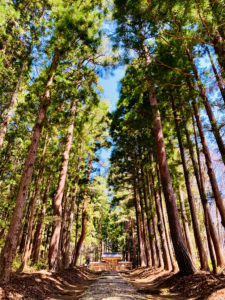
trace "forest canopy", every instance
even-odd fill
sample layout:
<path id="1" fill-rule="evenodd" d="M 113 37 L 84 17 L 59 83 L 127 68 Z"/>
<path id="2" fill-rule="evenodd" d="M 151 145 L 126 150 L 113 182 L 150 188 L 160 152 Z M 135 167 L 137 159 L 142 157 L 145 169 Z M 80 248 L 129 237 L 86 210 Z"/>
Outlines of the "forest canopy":
<path id="1" fill-rule="evenodd" d="M 178 270 L 181 275 L 193 274 L 199 269 L 217 273 L 225 267 L 224 245 L 225 209 L 225 146 L 224 142 L 225 128 L 225 6 L 224 1 L 196 0 L 189 1 L 129 0 L 84 0 L 10 1 L 2 0 L 0 4 L 0 133 L 0 273 L 1 283 L 9 281 L 12 270 L 22 271 L 29 267 L 34 269 L 47 268 L 53 271 L 63 270 L 87 263 L 91 260 L 100 261 L 104 251 L 121 252 L 124 260 L 131 261 L 133 267 L 158 267 L 168 270 Z M 109 100 L 104 99 L 100 78 L 106 74 L 112 74 L 116 67 L 125 65 L 125 73 L 120 83 L 119 97 L 114 111 L 110 110 Z M 109 167 L 104 166 L 104 152 L 110 153 Z"/>

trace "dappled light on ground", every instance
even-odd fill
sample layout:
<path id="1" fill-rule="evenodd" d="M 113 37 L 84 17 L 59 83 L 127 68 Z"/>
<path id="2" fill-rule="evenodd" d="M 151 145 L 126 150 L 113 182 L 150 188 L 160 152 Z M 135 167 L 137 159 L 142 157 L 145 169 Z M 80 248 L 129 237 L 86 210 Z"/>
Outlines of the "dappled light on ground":
<path id="1" fill-rule="evenodd" d="M 0 299 L 40 299 L 38 300 L 47 299 L 79 299 L 79 297 L 86 288 L 98 277 L 98 273 L 91 272 L 90 270 L 83 268 L 77 268 L 73 269 L 65 270 L 58 273 L 43 271 L 33 273 L 13 274 L 10 282 L 4 285 L 0 284 Z"/>
<path id="2" fill-rule="evenodd" d="M 124 274 L 124 277 L 132 283 L 138 290 L 138 292 L 143 294 L 148 299 L 154 299 L 158 300 L 169 299 L 199 299 L 208 299 L 212 300 L 216 299 L 220 300 L 225 299 L 225 275 L 215 275 L 209 272 L 200 271 L 193 275 L 185 276 L 181 276 L 177 273 L 170 272 L 159 269 L 139 268 L 128 273 L 128 272 Z"/>

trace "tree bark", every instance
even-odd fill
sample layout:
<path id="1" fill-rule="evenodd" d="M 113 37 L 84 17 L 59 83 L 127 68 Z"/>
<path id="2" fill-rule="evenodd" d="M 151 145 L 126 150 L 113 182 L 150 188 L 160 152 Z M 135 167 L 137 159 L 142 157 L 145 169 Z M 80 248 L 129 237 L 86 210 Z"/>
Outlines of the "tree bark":
<path id="1" fill-rule="evenodd" d="M 153 260 L 152 266 L 159 266 L 159 267 L 163 266 L 163 260 L 162 256 L 160 243 L 158 237 L 158 230 L 155 217 L 154 218 L 153 207 L 152 209 L 149 227 L 149 234 L 151 237 L 150 242 L 152 254 L 152 262 Z M 150 185 L 150 182 L 148 174 L 147 175 L 147 180 L 148 190 L 149 200 L 152 197 L 155 197 L 155 193 L 154 184 L 153 180 L 151 181 L 152 185 Z M 150 174 L 152 178 L 152 174 L 150 170 Z M 147 201 L 148 206 L 149 206 L 149 202 Z M 150 160 L 151 162 L 151 158 L 150 156 Z M 153 202 L 151 205 L 153 206 Z"/>
<path id="2" fill-rule="evenodd" d="M 61 227 L 62 207 L 62 200 L 64 192 L 65 184 L 67 175 L 69 159 L 73 136 L 74 124 L 75 117 L 77 104 L 77 100 L 74 100 L 71 104 L 71 114 L 69 126 L 67 132 L 65 149 L 63 153 L 63 160 L 60 171 L 58 185 L 55 197 L 54 198 L 54 216 L 58 216 L 58 220 L 55 221 L 53 225 L 53 230 L 49 248 L 49 252 L 48 261 L 50 270 L 59 270 L 60 266 L 59 247 Z"/>
<path id="3" fill-rule="evenodd" d="M 147 181 L 148 187 L 148 193 L 147 193 L 145 180 L 143 167 L 141 164 L 141 173 L 143 185 L 144 195 L 145 205 L 146 209 L 147 221 L 148 230 L 150 246 L 151 251 L 152 265 L 153 267 L 157 266 L 157 258 L 156 247 L 155 243 L 156 237 L 154 234 L 153 225 L 152 227 L 152 222 L 151 222 L 153 218 L 150 214 L 150 207 L 148 197 L 148 195 L 150 200 L 151 194 L 151 189 L 149 181 Z M 162 262 L 160 259 L 161 258 L 159 256 L 159 261 Z M 160 256 L 160 253 L 158 253 L 159 255 Z"/>
<path id="4" fill-rule="evenodd" d="M 23 216 L 23 218 L 22 216 L 23 222 L 21 222 L 21 226 L 18 240 L 17 245 L 17 249 L 19 246 L 19 250 L 17 250 L 18 253 L 22 253 L 25 246 L 26 238 L 27 234 L 28 222 L 30 211 L 30 207 L 31 201 L 28 200 L 31 196 L 31 191 L 29 191 L 27 198 L 27 203 L 26 203 Z"/>
<path id="5" fill-rule="evenodd" d="M 168 248 L 170 259 L 170 260 L 172 267 L 172 271 L 175 272 L 177 268 L 174 257 L 174 252 L 173 250 L 171 237 L 168 228 L 167 223 L 168 223 L 166 211 L 165 205 L 162 197 L 161 184 L 161 183 L 158 166 L 158 162 L 156 162 L 156 170 L 159 187 L 158 193 L 159 195 L 161 211 L 162 211 L 162 215 L 163 223 L 165 231 L 166 241 Z"/>
<path id="6" fill-rule="evenodd" d="M 156 210 L 158 221 L 157 225 L 160 236 L 162 248 L 164 265 L 165 270 L 170 270 L 171 268 L 171 264 L 170 259 L 168 246 L 166 242 L 166 238 L 165 229 L 163 221 L 163 217 L 160 203 L 160 199 L 158 190 L 156 189 L 154 177 L 151 173 L 151 180 L 153 187 Z"/>
<path id="7" fill-rule="evenodd" d="M 144 209 L 142 195 L 138 196 L 140 197 L 141 215 L 141 223 L 143 238 L 145 250 L 146 262 L 147 267 L 149 267 L 151 266 L 151 262 L 150 251 L 147 238 L 146 234 L 145 219 Z"/>
<path id="8" fill-rule="evenodd" d="M 206 205 L 205 210 L 205 215 L 208 219 L 209 228 L 211 237 L 213 244 L 216 256 L 217 264 L 218 267 L 219 265 L 222 269 L 225 265 L 225 259 L 224 250 L 222 245 L 219 240 L 214 223 L 213 222 L 212 217 L 210 213 L 209 207 L 210 206 Z"/>
<path id="9" fill-rule="evenodd" d="M 188 196 L 188 200 L 190 208 L 191 215 L 193 227 L 195 239 L 199 254 L 200 261 L 202 270 L 207 270 L 209 269 L 207 259 L 207 257 L 201 238 L 200 230 L 197 218 L 195 205 L 191 187 L 190 179 L 185 156 L 183 143 L 179 125 L 178 118 L 175 105 L 175 101 L 171 95 L 172 106 L 175 124 L 176 131 L 180 150 L 183 169 L 185 179 L 185 183 L 187 191 Z"/>
<path id="10" fill-rule="evenodd" d="M 162 255 L 160 242 L 159 238 L 159 234 L 157 224 L 155 215 L 154 214 L 152 220 L 154 232 L 156 243 L 155 242 L 156 246 L 156 251 L 158 259 L 158 267 L 164 267 L 164 264 Z"/>
<path id="11" fill-rule="evenodd" d="M 87 214 L 88 195 L 88 189 L 86 189 L 84 199 L 82 211 L 81 230 L 81 234 L 76 247 L 75 258 L 75 260 L 74 263 L 76 267 L 78 259 L 79 258 L 80 252 L 83 242 L 85 238 L 86 232 Z M 92 166 L 93 160 L 91 157 L 89 164 L 88 172 L 87 176 L 88 184 L 90 180 Z"/>
<path id="12" fill-rule="evenodd" d="M 75 187 L 74 189 L 72 198 L 70 208 L 68 215 L 69 222 L 67 230 L 65 247 L 64 266 L 65 269 L 69 268 L 70 264 L 70 245 L 72 230 L 73 221 L 74 217 L 74 213 L 75 205 L 77 197 L 78 186 L 79 176 L 79 172 L 81 165 L 81 156 L 79 156 L 78 161 L 78 163 L 76 171 L 77 176 L 76 174 L 74 185 Z"/>
<path id="13" fill-rule="evenodd" d="M 64 192 L 62 200 L 62 213 L 61 226 L 59 244 L 59 251 L 58 256 L 60 260 L 62 258 L 60 257 L 64 258 L 65 254 L 65 250 L 66 234 L 68 218 L 68 211 L 69 213 L 68 206 L 70 204 L 68 204 L 71 194 L 71 189 L 69 185 L 68 187 L 64 189 Z M 60 265 L 60 268 L 64 266 L 64 262 L 63 259 Z M 70 203 L 72 200 L 71 198 Z"/>
<path id="14" fill-rule="evenodd" d="M 171 180 L 167 161 L 162 128 L 160 114 L 157 105 L 157 100 L 151 87 L 149 95 L 150 104 L 152 108 L 154 115 L 154 125 L 155 143 L 157 156 L 163 189 L 166 202 L 168 216 L 171 234 L 172 239 L 176 258 L 179 266 L 180 274 L 186 275 L 193 274 L 196 270 L 190 256 L 183 237 L 177 208 Z"/>
<path id="15" fill-rule="evenodd" d="M 22 272 L 27 263 L 29 259 L 29 254 L 30 254 L 29 250 L 31 246 L 32 235 L 32 231 L 34 218 L 34 213 L 35 211 L 38 194 L 39 193 L 42 180 L 42 177 L 44 170 L 45 157 L 47 145 L 48 137 L 48 133 L 45 138 L 44 146 L 43 149 L 41 157 L 40 165 L 36 181 L 36 185 L 33 196 L 31 200 L 30 209 L 30 213 L 28 221 L 28 227 L 27 232 L 25 245 L 22 257 L 21 264 L 19 268 L 19 272 Z"/>
<path id="16" fill-rule="evenodd" d="M 76 255 L 77 242 L 78 238 L 78 228 L 79 230 L 78 226 L 79 216 L 80 204 L 80 200 L 81 196 L 79 195 L 77 202 L 76 214 L 75 223 L 76 224 L 75 227 L 75 243 L 72 255 L 72 258 L 70 266 L 71 268 L 74 267 Z"/>
<path id="17" fill-rule="evenodd" d="M 211 157 L 207 144 L 207 142 L 204 133 L 200 117 L 198 108 L 195 100 L 193 98 L 192 103 L 192 104 L 194 111 L 195 117 L 198 128 L 201 141 L 203 148 L 203 150 L 205 157 L 207 167 L 208 175 L 210 179 L 211 184 L 215 200 L 217 206 L 221 216 L 221 221 L 223 226 L 225 227 L 225 209 L 222 197 L 218 187 L 215 175 L 213 168 Z"/>
<path id="18" fill-rule="evenodd" d="M 183 197 L 183 193 L 180 187 L 179 188 L 179 196 L 181 212 L 183 225 L 186 241 L 189 252 L 194 262 L 195 260 L 195 255 L 193 245 L 191 240 L 189 228 L 188 223 L 186 212 L 185 205 Z"/>
<path id="19" fill-rule="evenodd" d="M 209 216 L 206 212 L 206 214 L 204 214 L 204 218 L 206 229 L 207 238 L 209 250 L 211 260 L 213 268 L 213 271 L 216 275 L 217 270 L 216 266 L 216 262 L 214 254 L 212 241 L 210 233 L 209 224 Z"/>
<path id="20" fill-rule="evenodd" d="M 29 259 L 29 252 L 31 240 L 33 223 L 33 220 L 36 203 L 37 198 L 39 190 L 41 184 L 41 180 L 42 178 L 38 176 L 39 177 L 37 183 L 37 185 L 35 189 L 34 194 L 31 200 L 30 208 L 30 212 L 28 222 L 28 224 L 26 238 L 22 257 L 21 264 L 18 271 L 21 272 L 23 271 L 24 267 L 26 267 L 28 259 Z"/>
<path id="21" fill-rule="evenodd" d="M 213 43 L 215 52 L 216 53 L 218 57 L 218 61 L 221 68 L 221 72 L 224 79 L 225 75 L 225 53 L 224 40 L 221 35 L 221 32 L 217 31 L 213 39 Z"/>
<path id="22" fill-rule="evenodd" d="M 138 188 L 138 192 L 140 201 L 141 213 L 141 223 L 143 238 L 145 248 L 145 252 L 146 258 L 147 267 L 149 267 L 151 266 L 151 262 L 149 246 L 147 240 L 146 232 L 145 227 L 145 214 L 147 210 L 147 207 L 144 208 L 142 193 L 141 187 L 140 184 L 139 171 L 138 167 L 136 171 L 137 172 Z M 147 202 L 146 193 L 145 189 L 143 189 L 144 195 L 144 201 Z"/>
<path id="23" fill-rule="evenodd" d="M 206 48 L 206 50 L 208 54 L 212 67 L 213 71 L 215 75 L 215 77 L 217 81 L 218 86 L 220 90 L 224 103 L 225 106 L 225 89 L 222 82 L 221 78 L 218 73 L 212 57 L 210 52 L 208 48 Z"/>
<path id="24" fill-rule="evenodd" d="M 11 120 L 12 116 L 14 112 L 15 106 L 17 99 L 18 93 L 20 89 L 21 85 L 27 65 L 27 60 L 24 60 L 19 76 L 16 86 L 11 99 L 10 104 L 8 108 L 7 113 L 2 124 L 0 128 L 0 150 L 2 147 L 3 143 L 7 130 L 8 127 Z"/>
<path id="25" fill-rule="evenodd" d="M 45 226 L 44 223 L 44 219 L 46 211 L 46 205 L 48 197 L 49 191 L 51 184 L 51 179 L 50 179 L 47 184 L 47 186 L 45 190 L 43 198 L 41 211 L 39 215 L 36 229 L 33 246 L 32 261 L 33 264 L 35 264 L 38 262 L 40 250 L 42 239 L 42 234 L 44 230 Z"/>
<path id="26" fill-rule="evenodd" d="M 126 240 L 127 238 L 127 261 L 131 261 L 131 231 L 130 224 L 130 220 L 129 220 L 125 222 L 126 228 L 127 236 Z"/>
<path id="27" fill-rule="evenodd" d="M 132 262 L 133 268 L 136 268 L 137 264 L 136 253 L 136 247 L 134 233 L 134 221 L 135 220 L 131 219 L 131 227 L 132 243 L 133 254 L 132 257 Z"/>
<path id="28" fill-rule="evenodd" d="M 193 69 L 194 74 L 199 88 L 199 94 L 202 100 L 206 110 L 211 126 L 212 131 L 217 143 L 222 159 L 225 165 L 225 145 L 223 141 L 222 137 L 218 128 L 217 123 L 207 96 L 206 90 L 202 83 L 196 67 L 192 56 L 188 47 L 186 47 L 186 52 L 190 62 L 191 62 Z"/>
<path id="29" fill-rule="evenodd" d="M 138 238 L 139 254 L 139 259 L 141 267 L 145 267 L 146 265 L 145 247 L 144 246 L 143 233 L 141 225 L 141 212 L 140 203 L 137 197 L 137 190 L 135 174 L 133 174 L 133 179 L 134 185 L 133 183 L 134 195 L 134 200 L 136 215 L 137 234 Z"/>
<path id="30" fill-rule="evenodd" d="M 195 175 L 199 191 L 202 204 L 204 213 L 204 217 L 205 221 L 207 237 L 208 241 L 209 249 L 210 251 L 211 243 L 212 245 L 211 238 L 212 238 L 214 248 L 217 259 L 217 265 L 222 267 L 225 265 L 225 261 L 224 254 L 222 249 L 223 249 L 216 231 L 215 225 L 213 223 L 209 208 L 206 194 L 205 190 L 205 186 L 202 173 L 201 165 L 200 156 L 194 122 L 193 123 L 194 133 L 196 148 L 197 155 L 199 168 L 198 168 L 196 159 L 194 153 L 193 148 L 191 143 L 188 129 L 186 128 L 186 133 L 187 141 L 189 146 L 190 154 L 194 168 Z M 212 249 L 210 252 L 211 259 L 213 264 L 214 257 L 214 254 Z"/>
<path id="31" fill-rule="evenodd" d="M 49 75 L 45 87 L 45 92 L 42 98 L 41 104 L 39 110 L 37 119 L 34 127 L 30 145 L 27 157 L 25 161 L 24 169 L 22 174 L 13 214 L 9 229 L 4 248 L 2 250 L 0 260 L 0 278 L 1 282 L 6 282 L 9 280 L 12 263 L 16 253 L 17 242 L 20 229 L 23 212 L 28 189 L 29 185 L 33 172 L 34 165 L 36 157 L 38 146 L 48 107 L 49 107 L 51 99 L 50 96 L 50 88 L 52 84 L 54 75 L 57 65 L 59 57 L 56 53 L 53 58 L 49 72 Z"/>

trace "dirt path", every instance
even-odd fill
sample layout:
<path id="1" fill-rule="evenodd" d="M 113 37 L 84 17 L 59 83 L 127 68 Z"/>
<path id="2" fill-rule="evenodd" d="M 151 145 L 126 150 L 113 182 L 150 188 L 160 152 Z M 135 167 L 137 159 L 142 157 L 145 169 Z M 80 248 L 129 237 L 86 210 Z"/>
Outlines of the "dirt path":
<path id="1" fill-rule="evenodd" d="M 87 290 L 82 296 L 80 300 L 132 300 L 146 300 L 146 299 L 143 295 L 138 294 L 134 287 L 124 279 L 121 275 L 116 272 L 104 272 L 99 279 L 96 280 Z"/>
<path id="2" fill-rule="evenodd" d="M 209 272 L 198 271 L 196 274 L 182 277 L 177 274 L 159 269 L 140 268 L 126 272 L 121 275 L 115 272 L 95 273 L 86 268 L 80 268 L 76 268 L 59 272 L 49 272 L 45 270 L 37 272 L 16 274 L 13 274 L 9 283 L 5 284 L 0 284 L 0 300 L 79 300 L 142 300 L 146 299 L 163 300 L 193 300 L 225 300 L 225 275 L 215 275 Z"/>

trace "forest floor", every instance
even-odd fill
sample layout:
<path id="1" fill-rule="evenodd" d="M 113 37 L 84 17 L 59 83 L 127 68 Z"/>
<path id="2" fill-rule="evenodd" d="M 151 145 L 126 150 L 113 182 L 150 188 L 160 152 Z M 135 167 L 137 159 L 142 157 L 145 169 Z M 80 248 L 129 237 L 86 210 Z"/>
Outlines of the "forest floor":
<path id="1" fill-rule="evenodd" d="M 12 274 L 11 281 L 7 284 L 0 284 L 0 299 L 3 300 L 40 300 L 44 299 L 53 300 L 61 299 L 66 300 L 75 300 L 79 299 L 84 290 L 98 278 L 100 273 L 95 273 L 91 271 L 86 268 L 76 268 L 72 269 L 69 269 L 58 273 L 54 272 L 49 272 L 45 270 L 36 272 L 27 272 L 19 274 Z"/>
<path id="2" fill-rule="evenodd" d="M 225 275 L 221 274 L 216 276 L 209 272 L 204 272 L 200 271 L 193 275 L 180 277 L 178 274 L 159 269 L 139 268 L 128 272 L 123 272 L 122 276 L 135 287 L 138 292 L 148 299 L 161 300 L 170 300 L 174 299 L 179 300 L 201 300 L 205 299 L 210 300 L 225 300 Z M 75 268 L 56 273 L 54 272 L 49 272 L 45 270 L 36 272 L 27 272 L 19 274 L 12 274 L 11 281 L 7 284 L 0 284 L 0 300 L 40 300 L 44 299 L 53 300 L 78 300 L 86 289 L 98 278 L 101 273 L 96 273 L 91 271 L 86 268 Z"/>
<path id="3" fill-rule="evenodd" d="M 188 276 L 180 276 L 176 273 L 174 273 L 157 269 L 140 268 L 129 272 L 123 273 L 124 278 L 126 278 L 129 282 L 133 284 L 137 291 L 143 295 L 148 299 L 161 300 L 165 300 L 174 299 L 179 300 L 190 299 L 201 300 L 205 299 L 210 300 L 225 300 L 225 274 L 217 275 L 216 276 L 209 272 L 198 271 L 196 274 Z"/>

